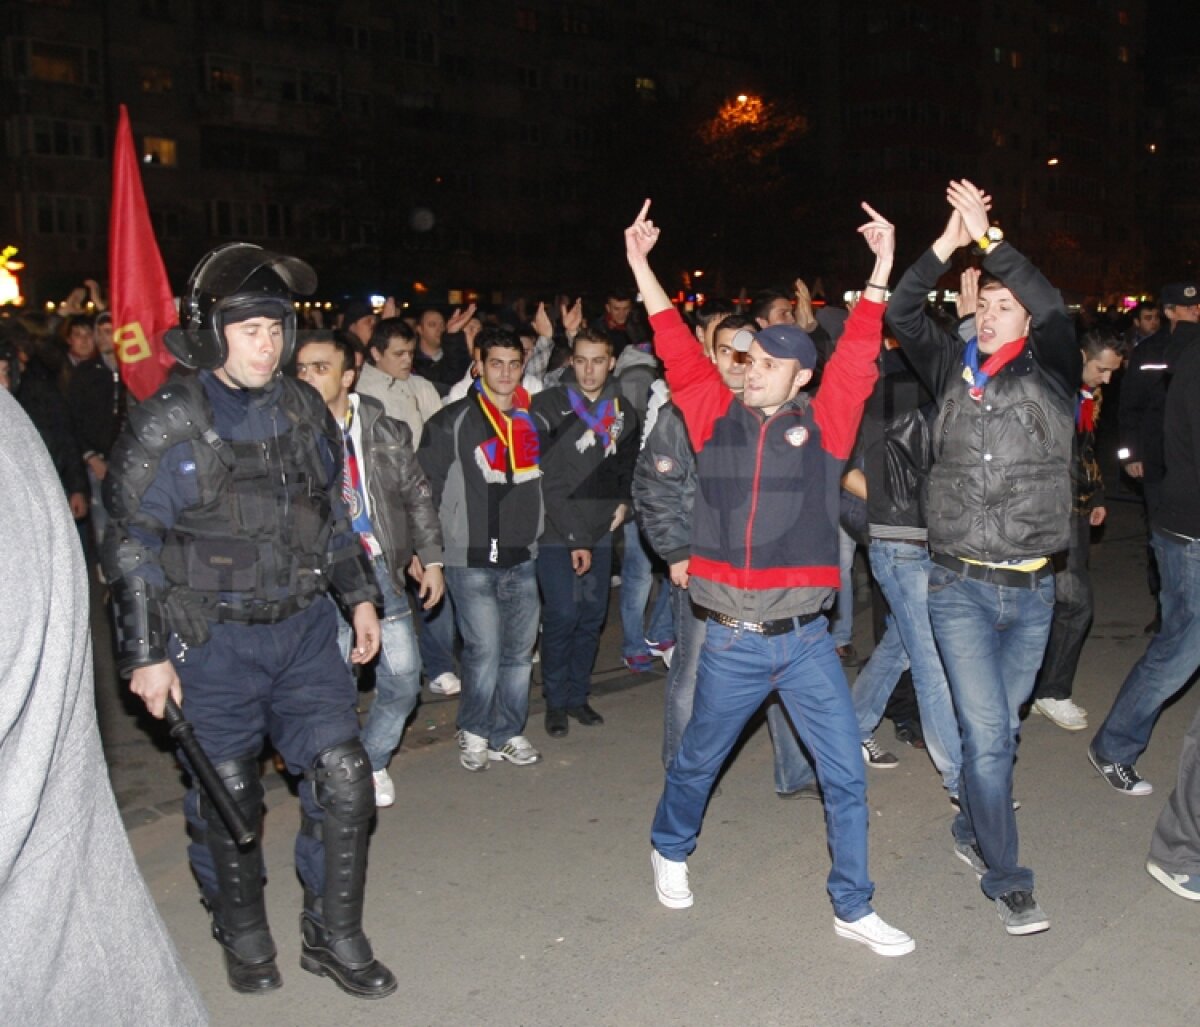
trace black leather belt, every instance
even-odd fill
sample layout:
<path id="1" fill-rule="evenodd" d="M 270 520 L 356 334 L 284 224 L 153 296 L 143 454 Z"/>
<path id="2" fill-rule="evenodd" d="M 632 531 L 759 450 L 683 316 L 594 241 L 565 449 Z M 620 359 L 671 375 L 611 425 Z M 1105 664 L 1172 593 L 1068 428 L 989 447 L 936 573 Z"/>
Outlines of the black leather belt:
<path id="1" fill-rule="evenodd" d="M 734 630 L 746 631 L 769 637 L 788 633 L 813 621 L 822 614 L 819 611 L 790 618 L 785 618 L 761 622 L 742 621 L 703 607 L 696 607 L 697 611 L 704 618 Z"/>
<path id="2" fill-rule="evenodd" d="M 1006 568 L 970 563 L 946 554 L 932 553 L 931 560 L 935 563 L 957 573 L 963 577 L 992 584 L 1023 588 L 1034 590 L 1043 579 L 1054 572 L 1050 560 L 1034 571 L 1023 571 Z"/>

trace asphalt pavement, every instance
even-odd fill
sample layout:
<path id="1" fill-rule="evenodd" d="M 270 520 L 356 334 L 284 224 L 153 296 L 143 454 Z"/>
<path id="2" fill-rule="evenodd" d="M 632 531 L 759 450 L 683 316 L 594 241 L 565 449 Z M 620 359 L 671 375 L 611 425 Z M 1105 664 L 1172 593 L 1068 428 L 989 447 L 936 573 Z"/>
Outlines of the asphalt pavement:
<path id="1" fill-rule="evenodd" d="M 981 1024 L 1193 1025 L 1200 1021 L 1200 905 L 1177 899 L 1143 870 L 1151 830 L 1173 783 L 1181 738 L 1200 701 L 1195 687 L 1166 711 L 1138 768 L 1156 787 L 1149 798 L 1128 798 L 1109 789 L 1085 758 L 1091 731 L 1069 733 L 1034 715 L 1025 724 L 1016 775 L 1022 860 L 1037 873 L 1037 897 L 1053 922 L 1045 935 L 1008 937 L 970 869 L 955 857 L 950 830 L 952 812 L 926 754 L 896 742 L 886 721 L 878 738 L 901 758 L 898 768 L 868 771 L 872 868 L 879 914 L 916 938 L 914 954 L 889 960 L 835 936 L 824 884 L 829 867 L 822 808 L 812 801 L 780 801 L 774 793 L 767 731 L 753 733 L 726 771 L 690 863 L 695 906 L 671 911 L 656 901 L 649 863 L 649 827 L 663 778 L 660 760 L 664 673 L 629 676 L 621 666 L 615 596 L 594 679 L 594 703 L 607 722 L 554 741 L 545 735 L 536 689 L 527 734 L 545 758 L 530 768 L 494 763 L 486 774 L 461 769 L 453 741 L 454 702 L 426 696 L 392 765 L 398 803 L 379 814 L 370 852 L 366 928 L 378 955 L 398 975 L 399 993 L 378 1002 L 355 1000 L 298 967 L 300 892 L 291 858 L 299 804 L 269 764 L 265 852 L 270 875 L 267 896 L 285 987 L 265 996 L 245 997 L 231 991 L 185 858 L 182 782 L 163 732 L 121 694 L 103 629 L 96 630 L 98 708 L 114 786 L 141 870 L 217 1024 L 358 1025 L 838 1025 Z M 1097 617 L 1076 678 L 1076 699 L 1099 725 L 1126 673 L 1144 650 L 1153 607 L 1146 589 L 1140 510 L 1117 501 L 1101 544 L 1092 547 Z M 870 616 L 861 610 L 855 640 L 869 652 Z"/>

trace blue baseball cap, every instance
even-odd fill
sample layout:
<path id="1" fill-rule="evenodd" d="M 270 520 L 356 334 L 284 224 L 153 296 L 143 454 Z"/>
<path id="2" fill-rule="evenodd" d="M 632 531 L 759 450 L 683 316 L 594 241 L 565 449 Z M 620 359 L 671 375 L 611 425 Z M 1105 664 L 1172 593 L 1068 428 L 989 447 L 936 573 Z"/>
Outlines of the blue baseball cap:
<path id="1" fill-rule="evenodd" d="M 812 370 L 816 364 L 816 348 L 811 338 L 807 333 L 793 325 L 780 324 L 769 326 L 753 333 L 744 329 L 737 332 L 731 341 L 734 348 L 740 352 L 747 352 L 753 342 L 757 341 L 765 352 L 774 357 L 797 360 L 803 368 Z"/>

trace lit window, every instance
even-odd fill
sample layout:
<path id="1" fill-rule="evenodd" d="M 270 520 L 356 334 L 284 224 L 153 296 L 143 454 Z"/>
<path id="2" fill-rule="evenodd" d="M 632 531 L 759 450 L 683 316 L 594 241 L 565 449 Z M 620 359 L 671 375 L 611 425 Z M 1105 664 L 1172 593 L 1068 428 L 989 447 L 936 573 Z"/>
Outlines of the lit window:
<path id="1" fill-rule="evenodd" d="M 143 141 L 142 152 L 143 163 L 167 167 L 175 167 L 177 163 L 175 140 L 166 138 L 146 136 Z"/>
<path id="2" fill-rule="evenodd" d="M 166 68 L 151 66 L 143 66 L 139 72 L 139 81 L 141 92 L 149 94 L 163 94 L 172 92 L 173 86 L 173 77 L 171 71 Z"/>
<path id="3" fill-rule="evenodd" d="M 1130 52 L 1128 47 L 1123 45 L 1118 47 L 1117 56 L 1118 61 L 1123 64 L 1128 64 L 1130 61 Z"/>
<path id="4" fill-rule="evenodd" d="M 1009 60 L 1010 66 L 1015 70 L 1020 69 L 1022 65 L 1022 54 L 1018 51 L 1013 51 L 1010 53 Z"/>

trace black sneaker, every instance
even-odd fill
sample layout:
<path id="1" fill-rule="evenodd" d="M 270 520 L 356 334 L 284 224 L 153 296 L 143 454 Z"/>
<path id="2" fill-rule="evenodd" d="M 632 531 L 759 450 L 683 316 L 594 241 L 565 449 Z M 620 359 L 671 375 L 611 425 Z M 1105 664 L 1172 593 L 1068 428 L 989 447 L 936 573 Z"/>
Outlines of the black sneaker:
<path id="1" fill-rule="evenodd" d="M 1039 933 L 1048 930 L 1050 926 L 1049 919 L 1037 903 L 1031 891 L 1015 890 L 998 897 L 995 901 L 998 913 L 1008 934 L 1018 936 Z"/>
<path id="2" fill-rule="evenodd" d="M 894 754 L 884 751 L 873 736 L 860 744 L 865 765 L 877 769 L 893 769 L 900 763 Z"/>
<path id="3" fill-rule="evenodd" d="M 1123 794 L 1134 796 L 1144 796 L 1153 793 L 1153 786 L 1139 775 L 1133 765 L 1105 761 L 1098 755 L 1093 747 L 1089 746 L 1088 755 L 1089 761 L 1113 789 Z"/>
<path id="4" fill-rule="evenodd" d="M 896 740 L 922 750 L 926 749 L 922 728 L 919 720 L 910 721 L 894 721 L 894 731 Z"/>

